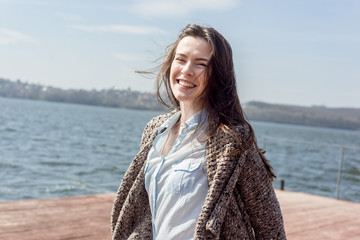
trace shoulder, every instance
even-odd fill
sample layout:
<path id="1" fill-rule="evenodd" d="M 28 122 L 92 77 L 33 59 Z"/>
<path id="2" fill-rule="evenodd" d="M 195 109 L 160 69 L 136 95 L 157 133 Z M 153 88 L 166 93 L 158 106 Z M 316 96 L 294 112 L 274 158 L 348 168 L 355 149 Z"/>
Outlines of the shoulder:
<path id="1" fill-rule="evenodd" d="M 151 119 L 147 124 L 145 128 L 146 129 L 152 130 L 153 129 L 157 129 L 168 119 L 178 111 L 179 110 L 175 109 L 170 112 L 159 115 Z"/>
<path id="2" fill-rule="evenodd" d="M 254 140 L 251 126 L 247 123 L 244 123 L 229 127 L 219 127 L 216 132 L 212 138 L 213 141 L 216 142 L 221 145 L 231 146 L 231 148 L 236 149 L 242 148 L 243 147 L 248 148 L 249 146 L 248 145 L 253 143 Z"/>
<path id="3" fill-rule="evenodd" d="M 245 141 L 252 135 L 252 131 L 251 127 L 249 123 L 243 123 L 233 127 L 232 129 L 237 136 L 242 140 Z"/>
<path id="4" fill-rule="evenodd" d="M 147 124 L 143 132 L 141 143 L 141 145 L 143 145 L 151 139 L 152 139 L 155 137 L 157 129 L 168 119 L 178 111 L 177 109 L 167 113 L 162 114 L 151 119 Z"/>

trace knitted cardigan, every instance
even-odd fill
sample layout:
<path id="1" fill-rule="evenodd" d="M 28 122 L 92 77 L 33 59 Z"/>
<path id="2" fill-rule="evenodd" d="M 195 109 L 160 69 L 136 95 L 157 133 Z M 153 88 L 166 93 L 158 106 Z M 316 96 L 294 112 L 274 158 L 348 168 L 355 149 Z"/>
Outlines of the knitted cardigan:
<path id="1" fill-rule="evenodd" d="M 219 130 L 215 137 L 210 138 L 206 145 L 207 172 L 208 176 L 209 189 L 199 217 L 197 221 L 194 236 L 195 240 L 229 239 L 233 240 L 240 239 L 286 239 L 281 210 L 266 169 L 254 144 L 252 144 L 239 154 L 227 154 L 240 147 L 235 138 Z M 175 111 L 153 118 L 146 126 L 142 136 L 140 150 L 133 160 L 123 178 L 116 196 L 111 215 L 111 231 L 113 240 L 128 239 L 152 239 L 152 219 L 147 192 L 145 188 L 144 170 L 148 153 L 157 134 L 158 129 Z M 236 130 L 240 139 L 244 139 L 249 130 L 244 127 L 238 127 Z"/>

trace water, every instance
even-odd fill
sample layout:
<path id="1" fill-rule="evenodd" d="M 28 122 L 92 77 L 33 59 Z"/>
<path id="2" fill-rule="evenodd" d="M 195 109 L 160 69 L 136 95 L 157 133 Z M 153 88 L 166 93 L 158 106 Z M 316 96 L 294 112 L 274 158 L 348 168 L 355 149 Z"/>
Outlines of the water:
<path id="1" fill-rule="evenodd" d="M 337 146 L 347 146 L 344 150 L 341 181 L 339 192 L 339 198 L 341 199 L 360 202 L 360 132 L 356 131 L 322 128 L 258 122 L 254 122 L 253 126 L 258 137 L 258 142 L 260 147 L 264 146 L 267 151 L 266 155 L 270 160 L 275 170 L 278 177 L 274 182 L 275 187 L 280 187 L 280 179 L 285 180 L 285 189 L 294 191 L 298 191 L 321 195 L 335 198 L 339 163 L 342 149 Z M 271 138 L 289 139 L 290 141 L 280 140 Z M 291 141 L 302 141 L 307 143 L 297 143 Z M 263 136 L 270 136 L 269 139 L 265 137 Z M 326 144 L 330 146 L 322 146 Z"/>
<path id="2" fill-rule="evenodd" d="M 131 161 L 139 149 L 141 134 L 147 122 L 159 112 L 129 110 L 15 99 L 0 98 L 0 201 L 4 201 L 37 198 L 47 198 L 112 192 L 116 191 L 123 175 Z M 270 160 L 278 176 L 274 183 L 275 187 L 279 187 L 279 180 L 284 178 L 286 190 L 306 192 L 335 198 L 337 171 L 340 154 L 340 148 L 295 143 L 279 140 L 266 139 L 265 146 L 267 151 L 266 155 Z M 263 146 L 262 136 L 353 146 L 360 146 L 360 132 L 258 122 L 252 122 L 260 146 Z M 340 198 L 353 201 L 360 202 L 360 150 L 352 149 L 345 149 L 343 170 L 341 182 Z"/>

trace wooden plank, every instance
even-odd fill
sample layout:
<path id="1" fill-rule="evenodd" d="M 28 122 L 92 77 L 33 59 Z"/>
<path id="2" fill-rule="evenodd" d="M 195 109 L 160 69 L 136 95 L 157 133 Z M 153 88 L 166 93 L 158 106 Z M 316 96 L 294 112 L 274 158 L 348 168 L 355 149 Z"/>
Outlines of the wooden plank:
<path id="1" fill-rule="evenodd" d="M 27 200 L 0 203 L 0 240 L 61 240 L 68 239 L 107 240 L 111 239 L 110 232 L 110 214 L 114 197 L 114 193 L 106 194 L 60 198 Z M 360 204 L 356 203 L 338 200 L 302 193 L 276 190 L 277 194 L 283 213 L 287 238 L 291 240 L 315 239 L 319 240 L 324 239 L 359 239 L 360 233 Z"/>
<path id="2" fill-rule="evenodd" d="M 310 239 L 332 239 L 337 240 L 346 239 L 360 239 L 360 204 L 356 203 L 302 193 L 283 191 L 277 190 L 277 194 L 281 207 L 283 213 L 287 238 L 297 240 Z"/>
<path id="3" fill-rule="evenodd" d="M 44 199 L 28 200 L 0 203 L 0 239 L 13 240 L 41 240 L 81 239 L 111 239 L 110 232 L 110 213 L 114 197 L 114 193 L 108 194 L 48 199 Z"/>

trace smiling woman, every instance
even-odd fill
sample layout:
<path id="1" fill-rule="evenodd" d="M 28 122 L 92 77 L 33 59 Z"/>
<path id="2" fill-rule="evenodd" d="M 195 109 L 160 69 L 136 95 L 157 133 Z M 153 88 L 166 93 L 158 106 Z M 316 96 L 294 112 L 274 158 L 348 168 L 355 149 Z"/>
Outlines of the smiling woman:
<path id="1" fill-rule="evenodd" d="M 201 94 L 203 93 L 206 86 L 207 65 L 211 55 L 211 46 L 205 39 L 189 36 L 182 39 L 177 46 L 175 57 L 172 63 L 170 73 L 170 81 L 171 89 L 175 97 L 181 104 L 180 109 L 193 109 L 194 113 L 192 115 L 200 110 L 203 106 L 204 98 L 201 98 Z"/>
<path id="2" fill-rule="evenodd" d="M 286 239 L 281 211 L 271 182 L 275 176 L 269 163 L 257 145 L 252 127 L 244 116 L 237 93 L 231 47 L 224 37 L 214 29 L 195 25 L 189 25 L 184 28 L 176 42 L 168 47 L 165 58 L 157 77 L 157 91 L 160 102 L 165 103 L 161 96 L 162 87 L 164 87 L 172 108 L 172 112 L 153 118 L 147 125 L 142 136 L 140 150 L 129 167 L 121 183 L 113 206 L 111 227 L 113 239 Z"/>

